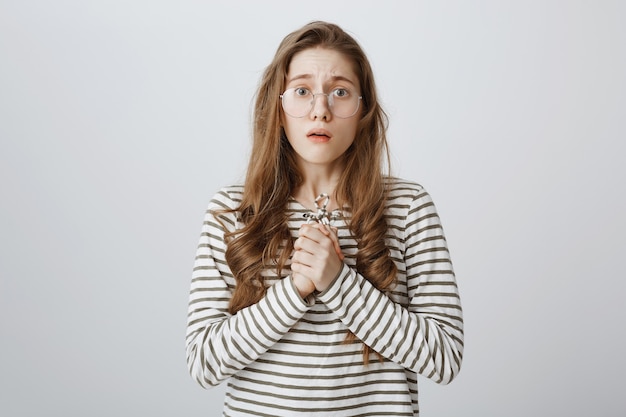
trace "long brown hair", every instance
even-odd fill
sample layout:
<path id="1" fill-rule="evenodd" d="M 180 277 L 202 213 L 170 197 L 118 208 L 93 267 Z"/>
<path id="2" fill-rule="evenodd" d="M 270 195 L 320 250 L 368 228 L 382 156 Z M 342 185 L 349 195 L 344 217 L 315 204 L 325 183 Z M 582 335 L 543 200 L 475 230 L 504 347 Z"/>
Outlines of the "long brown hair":
<path id="1" fill-rule="evenodd" d="M 235 209 L 244 225 L 241 229 L 226 234 L 227 243 L 226 259 L 237 283 L 232 295 L 229 308 L 231 314 L 257 302 L 264 296 L 266 288 L 262 271 L 274 267 L 279 277 L 293 251 L 293 241 L 287 225 L 287 204 L 293 192 L 302 180 L 292 149 L 281 126 L 281 108 L 279 96 L 284 90 L 290 62 L 298 52 L 311 48 L 320 47 L 338 51 L 351 61 L 360 83 L 363 107 L 354 142 L 345 153 L 345 169 L 340 177 L 335 194 L 339 207 L 347 207 L 350 211 L 349 227 L 358 244 L 355 268 L 379 290 L 390 290 L 395 281 L 397 270 L 385 242 L 387 226 L 384 216 L 386 191 L 383 171 L 385 159 L 389 163 L 389 157 L 386 138 L 387 117 L 378 102 L 372 69 L 365 54 L 357 42 L 337 25 L 324 22 L 312 22 L 285 37 L 279 46 L 273 60 L 264 72 L 256 97 L 253 122 L 253 146 L 246 176 L 241 204 Z M 371 349 L 364 344 L 364 362 L 368 363 Z M 354 336 L 350 333 L 347 340 L 353 340 Z"/>

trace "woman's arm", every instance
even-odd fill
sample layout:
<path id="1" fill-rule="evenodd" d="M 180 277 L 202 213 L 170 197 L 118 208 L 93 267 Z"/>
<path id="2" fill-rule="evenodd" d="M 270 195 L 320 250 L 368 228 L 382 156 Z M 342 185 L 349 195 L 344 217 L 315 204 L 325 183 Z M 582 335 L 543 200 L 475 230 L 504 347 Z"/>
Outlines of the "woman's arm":
<path id="1" fill-rule="evenodd" d="M 347 327 L 361 340 L 383 356 L 417 373 L 441 383 L 449 383 L 459 373 L 463 352 L 463 321 L 459 295 L 446 242 L 438 215 L 429 195 L 423 189 L 410 203 L 404 223 L 404 239 L 405 243 L 404 260 L 407 278 L 408 306 L 396 304 L 385 294 L 376 289 L 370 282 L 344 264 L 340 277 L 317 297 L 337 314 Z"/>
<path id="2" fill-rule="evenodd" d="M 213 198 L 206 213 L 194 266 L 191 284 L 186 342 L 187 352 L 187 362 L 191 375 L 201 386 L 208 388 L 218 384 L 255 360 L 279 340 L 305 313 L 309 307 L 298 294 L 289 277 L 280 280 L 268 289 L 264 298 L 256 304 L 241 310 L 234 315 L 228 314 L 228 307 L 235 281 L 225 259 L 224 227 L 234 228 L 236 224 L 234 214 L 220 215 L 220 223 L 212 213 L 214 209 L 231 208 L 234 204 L 231 196 L 224 190 Z"/>

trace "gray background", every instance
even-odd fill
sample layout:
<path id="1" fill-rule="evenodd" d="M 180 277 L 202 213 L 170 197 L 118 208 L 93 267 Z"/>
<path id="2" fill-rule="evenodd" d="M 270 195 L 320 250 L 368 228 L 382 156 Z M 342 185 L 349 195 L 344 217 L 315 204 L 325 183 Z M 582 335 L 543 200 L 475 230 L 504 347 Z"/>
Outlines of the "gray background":
<path id="1" fill-rule="evenodd" d="M 391 117 L 390 140 L 395 174 L 424 184 L 435 199 L 449 240 L 466 314 L 466 347 L 463 371 L 449 387 L 421 379 L 421 403 L 424 416 L 625 416 L 624 375 L 626 370 L 624 325 L 625 173 L 623 169 L 626 110 L 626 5 L 618 1 L 368 1 L 264 2 L 0 0 L 0 178 L 1 184 L 0 413 L 4 416 L 129 416 L 219 416 L 224 389 L 202 390 L 187 376 L 184 347 L 187 295 L 194 253 L 206 204 L 219 187 L 241 180 L 248 158 L 250 104 L 260 75 L 283 36 L 314 18 L 337 22 L 357 37 L 372 60 L 383 101 Z"/>

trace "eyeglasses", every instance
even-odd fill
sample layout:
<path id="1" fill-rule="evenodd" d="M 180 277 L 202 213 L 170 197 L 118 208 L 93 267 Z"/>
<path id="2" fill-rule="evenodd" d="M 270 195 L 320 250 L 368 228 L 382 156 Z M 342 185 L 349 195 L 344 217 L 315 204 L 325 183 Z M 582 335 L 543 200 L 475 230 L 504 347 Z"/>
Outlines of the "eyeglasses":
<path id="1" fill-rule="evenodd" d="M 291 117 L 300 118 L 307 116 L 313 108 L 317 96 L 326 96 L 329 110 L 335 116 L 339 118 L 349 118 L 355 115 L 359 108 L 362 97 L 354 94 L 349 90 L 344 88 L 338 88 L 331 91 L 330 94 L 320 93 L 314 94 L 306 88 L 299 87 L 288 89 L 280 96 L 284 111 Z"/>

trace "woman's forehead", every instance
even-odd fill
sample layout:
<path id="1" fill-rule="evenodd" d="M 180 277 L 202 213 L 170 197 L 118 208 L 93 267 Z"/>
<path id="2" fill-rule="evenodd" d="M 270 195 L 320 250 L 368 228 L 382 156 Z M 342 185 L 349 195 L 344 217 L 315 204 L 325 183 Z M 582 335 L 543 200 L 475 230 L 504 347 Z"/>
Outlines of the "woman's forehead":
<path id="1" fill-rule="evenodd" d="M 359 83 L 358 77 L 354 69 L 354 62 L 344 54 L 338 51 L 326 48 L 317 47 L 303 50 L 294 55 L 289 65 L 286 76 L 286 82 L 291 82 L 297 80 L 314 80 L 312 79 L 339 80 L 349 82 L 355 85 Z"/>

